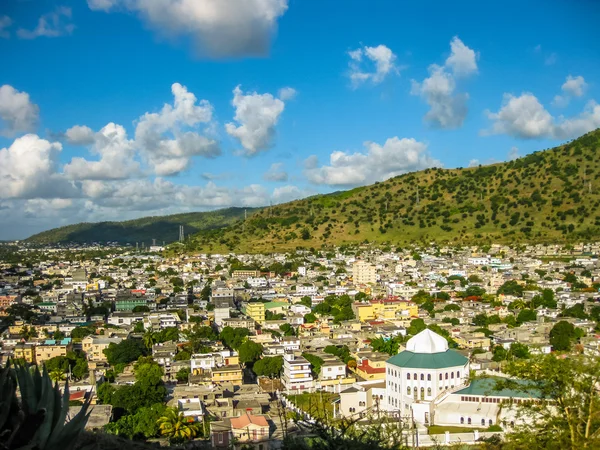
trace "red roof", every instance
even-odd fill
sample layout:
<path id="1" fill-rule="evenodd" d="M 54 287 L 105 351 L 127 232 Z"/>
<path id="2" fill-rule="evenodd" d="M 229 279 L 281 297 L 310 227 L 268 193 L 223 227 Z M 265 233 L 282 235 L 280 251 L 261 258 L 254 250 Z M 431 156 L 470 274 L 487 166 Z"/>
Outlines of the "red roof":
<path id="1" fill-rule="evenodd" d="M 385 368 L 375 368 L 370 366 L 367 361 L 363 361 L 361 364 L 357 365 L 357 369 L 359 369 L 369 374 L 385 373 Z"/>

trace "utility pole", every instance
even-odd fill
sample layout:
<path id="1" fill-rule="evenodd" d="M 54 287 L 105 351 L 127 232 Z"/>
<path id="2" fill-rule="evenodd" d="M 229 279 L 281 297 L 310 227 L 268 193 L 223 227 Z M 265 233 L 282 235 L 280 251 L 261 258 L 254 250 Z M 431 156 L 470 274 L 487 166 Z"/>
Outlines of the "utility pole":
<path id="1" fill-rule="evenodd" d="M 417 183 L 416 190 L 416 202 L 418 205 L 420 201 L 419 192 L 419 187 Z"/>

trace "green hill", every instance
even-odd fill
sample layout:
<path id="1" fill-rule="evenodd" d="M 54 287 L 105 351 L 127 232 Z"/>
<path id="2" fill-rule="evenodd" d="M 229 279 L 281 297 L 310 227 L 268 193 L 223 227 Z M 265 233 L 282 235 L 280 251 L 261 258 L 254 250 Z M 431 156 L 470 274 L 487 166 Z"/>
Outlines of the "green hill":
<path id="1" fill-rule="evenodd" d="M 342 192 L 316 196 L 260 210 L 246 220 L 221 229 L 201 231 L 186 243 L 187 251 L 241 251 L 264 252 L 360 242 L 364 241 L 397 244 L 434 241 L 467 244 L 531 242 L 535 243 L 583 240 L 600 240 L 600 129 L 559 147 L 534 153 L 509 162 L 471 168 L 445 169 L 430 169 L 398 176 L 379 183 Z"/>
<path id="2" fill-rule="evenodd" d="M 176 242 L 179 237 L 179 225 L 184 225 L 185 236 L 204 230 L 216 229 L 230 225 L 243 218 L 246 210 L 249 216 L 255 212 L 257 208 L 228 208 L 209 212 L 198 212 L 161 216 L 147 217 L 128 221 L 116 222 L 82 223 L 52 229 L 29 237 L 26 241 L 31 243 L 44 244 L 67 243 L 114 242 L 135 244 L 137 242 L 150 245 L 155 238 L 158 244 Z"/>

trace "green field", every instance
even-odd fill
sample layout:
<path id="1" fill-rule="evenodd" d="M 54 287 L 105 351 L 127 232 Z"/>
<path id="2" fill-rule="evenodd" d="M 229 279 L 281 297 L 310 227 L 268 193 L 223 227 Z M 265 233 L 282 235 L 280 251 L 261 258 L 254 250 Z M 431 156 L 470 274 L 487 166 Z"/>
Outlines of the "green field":
<path id="1" fill-rule="evenodd" d="M 331 419 L 333 416 L 333 401 L 339 398 L 340 395 L 323 392 L 318 392 L 316 393 L 306 393 L 286 396 L 287 398 L 299 408 L 308 413 L 316 419 Z"/>

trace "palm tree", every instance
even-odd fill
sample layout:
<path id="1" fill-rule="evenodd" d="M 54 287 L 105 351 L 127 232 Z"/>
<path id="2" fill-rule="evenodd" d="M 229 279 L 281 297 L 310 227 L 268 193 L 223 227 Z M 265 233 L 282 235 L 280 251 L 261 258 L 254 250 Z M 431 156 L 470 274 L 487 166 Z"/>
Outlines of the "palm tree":
<path id="1" fill-rule="evenodd" d="M 200 430 L 198 424 L 194 422 L 189 422 L 185 416 L 175 408 L 167 408 L 164 415 L 157 420 L 157 424 L 159 428 L 161 435 L 171 438 L 190 440 L 197 436 Z"/>
<path id="2" fill-rule="evenodd" d="M 65 374 L 64 370 L 59 368 L 59 369 L 52 370 L 49 374 L 50 379 L 55 382 L 57 382 L 65 379 Z"/>
<path id="3" fill-rule="evenodd" d="M 147 349 L 151 349 L 152 347 L 155 342 L 154 336 L 151 330 L 147 330 L 143 337 L 143 342 Z"/>

